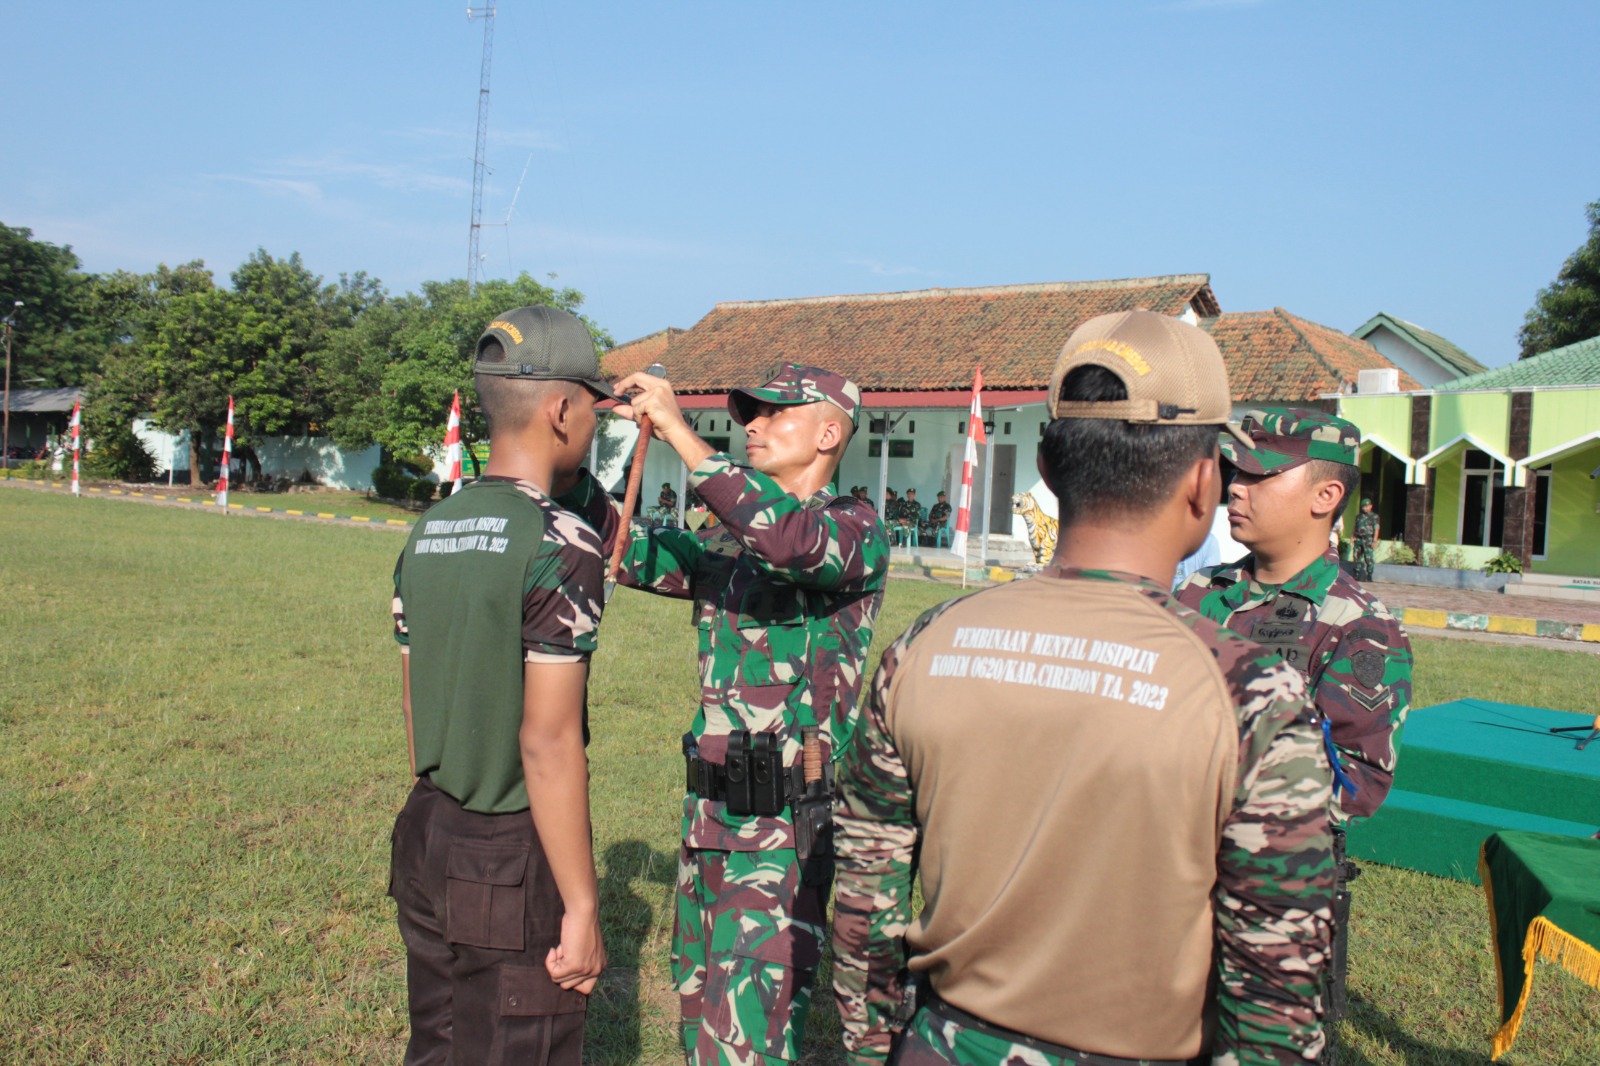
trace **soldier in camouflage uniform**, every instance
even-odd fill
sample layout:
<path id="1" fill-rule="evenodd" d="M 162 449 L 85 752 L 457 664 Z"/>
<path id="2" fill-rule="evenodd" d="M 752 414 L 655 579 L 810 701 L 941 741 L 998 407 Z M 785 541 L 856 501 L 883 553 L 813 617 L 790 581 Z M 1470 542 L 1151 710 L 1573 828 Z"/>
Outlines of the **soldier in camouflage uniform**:
<path id="1" fill-rule="evenodd" d="M 1233 537 L 1252 551 L 1241 560 L 1196 572 L 1176 592 L 1180 602 L 1275 651 L 1304 675 L 1335 766 L 1335 796 L 1332 808 L 1341 879 L 1336 901 L 1336 933 L 1328 1018 L 1342 1017 L 1350 897 L 1346 884 L 1360 872 L 1343 857 L 1343 827 L 1350 818 L 1371 816 L 1380 806 L 1392 785 L 1400 735 L 1411 694 L 1412 653 L 1406 633 L 1385 606 L 1341 570 L 1336 550 L 1328 546 L 1329 531 L 1359 479 L 1360 430 L 1346 420 L 1314 410 L 1264 409 L 1248 412 L 1241 425 L 1255 446 L 1247 449 L 1224 437 L 1221 451 L 1236 470 L 1229 488 L 1229 517 Z"/>
<path id="2" fill-rule="evenodd" d="M 1364 498 L 1361 502 L 1361 509 L 1355 523 L 1354 534 L 1353 568 L 1356 579 L 1363 582 L 1372 581 L 1376 544 L 1381 534 L 1379 517 L 1373 510 L 1373 504 L 1371 498 Z"/>
<path id="3" fill-rule="evenodd" d="M 947 526 L 952 511 L 944 491 L 938 491 L 936 502 L 929 510 L 926 520 L 922 524 L 922 536 L 931 538 Z"/>
<path id="4" fill-rule="evenodd" d="M 1313 1059 L 1323 1045 L 1318 987 L 1328 951 L 1332 870 L 1328 818 L 1331 773 L 1300 675 L 1257 646 L 1176 603 L 1168 591 L 1175 565 L 1207 536 L 1221 486 L 1215 430 L 1229 418 L 1229 393 L 1220 352 L 1205 332 L 1168 316 L 1137 310 L 1092 318 L 1069 338 L 1051 378 L 1051 420 L 1041 444 L 1040 471 L 1061 504 L 1060 536 L 1051 564 L 1032 578 L 950 601 L 922 615 L 882 657 L 864 719 L 841 770 L 833 974 L 849 1062 L 895 1063 L 977 1066 L 1179 1066 L 1198 1057 L 1225 1066 L 1285 1066 Z M 913 878 L 920 872 L 924 910 L 912 914 Z"/>
<path id="5" fill-rule="evenodd" d="M 550 307 L 524 307 L 500 315 L 480 338 L 475 365 L 477 391 L 489 423 L 492 451 L 485 475 L 436 505 L 415 526 L 394 571 L 395 636 L 402 648 L 403 698 L 413 789 L 393 832 L 390 887 L 407 951 L 410 1034 L 405 1063 L 580 1063 L 587 996 L 605 963 L 591 846 L 587 784 L 585 687 L 602 607 L 604 539 L 594 530 L 618 528 L 612 508 L 575 515 L 554 503 L 551 494 L 575 480 L 595 429 L 595 399 L 612 394 L 599 372 L 593 339 L 581 319 Z"/>
<path id="6" fill-rule="evenodd" d="M 859 388 L 837 374 L 811 367 L 785 366 L 764 386 L 731 392 L 729 411 L 746 429 L 749 469 L 714 451 L 687 426 L 666 381 L 643 374 L 624 378 L 616 388 L 641 390 L 617 411 L 624 417 L 650 416 L 657 435 L 673 447 L 690 470 L 689 481 L 722 523 L 708 536 L 668 529 L 636 530 L 618 581 L 653 593 L 692 599 L 699 638 L 700 703 L 684 745 L 690 786 L 684 800 L 673 959 L 687 1059 L 698 1065 L 797 1061 L 822 941 L 831 876 L 832 762 L 856 728 L 864 659 L 881 602 L 888 565 L 888 540 L 874 510 L 859 499 L 826 492 L 853 431 L 860 404 Z"/>

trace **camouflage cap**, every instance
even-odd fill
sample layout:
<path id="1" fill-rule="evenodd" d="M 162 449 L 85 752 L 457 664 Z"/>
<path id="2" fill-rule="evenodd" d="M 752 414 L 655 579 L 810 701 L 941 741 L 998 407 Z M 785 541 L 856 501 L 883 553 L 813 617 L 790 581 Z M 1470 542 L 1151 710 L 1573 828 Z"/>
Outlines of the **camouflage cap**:
<path id="1" fill-rule="evenodd" d="M 1360 431 L 1355 425 L 1341 418 L 1316 410 L 1289 408 L 1271 408 L 1248 411 L 1239 426 L 1254 444 L 1250 452 L 1238 448 L 1234 441 L 1225 436 L 1221 444 L 1223 456 L 1243 472 L 1260 475 L 1273 474 L 1296 467 L 1314 459 L 1355 466 L 1359 466 Z"/>
<path id="2" fill-rule="evenodd" d="M 1244 449 L 1252 446 L 1230 422 L 1231 397 L 1223 358 L 1215 341 L 1205 331 L 1178 318 L 1142 309 L 1095 316 L 1074 330 L 1059 355 L 1052 375 L 1048 402 L 1051 418 L 1087 418 L 1124 421 L 1133 424 L 1218 425 L 1235 435 Z M 1064 381 L 1073 370 L 1083 366 L 1102 366 L 1125 384 L 1126 400 L 1070 401 L 1061 398 Z"/>
<path id="3" fill-rule="evenodd" d="M 575 315 L 557 308 L 535 305 L 506 311 L 490 323 L 477 342 L 474 373 L 534 380 L 564 380 L 582 383 L 605 398 L 616 399 L 615 394 L 601 373 L 594 339 L 587 326 Z M 483 349 L 491 340 L 500 342 L 505 352 L 504 361 L 485 361 L 482 357 Z"/>
<path id="4" fill-rule="evenodd" d="M 783 406 L 805 404 L 824 401 L 835 403 L 856 425 L 861 404 L 861 391 L 855 383 L 836 373 L 815 367 L 783 363 L 768 382 L 758 387 L 731 390 L 727 407 L 735 420 L 742 426 L 755 416 L 755 405 L 762 402 Z"/>

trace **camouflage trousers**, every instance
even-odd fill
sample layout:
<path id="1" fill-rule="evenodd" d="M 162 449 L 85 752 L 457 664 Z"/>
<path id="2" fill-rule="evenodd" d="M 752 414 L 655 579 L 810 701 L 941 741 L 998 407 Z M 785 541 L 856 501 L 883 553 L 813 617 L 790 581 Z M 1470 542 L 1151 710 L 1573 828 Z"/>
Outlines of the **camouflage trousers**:
<path id="1" fill-rule="evenodd" d="M 797 1061 L 826 928 L 826 904 L 831 883 L 804 884 L 794 850 L 731 852 L 681 848 L 673 945 L 673 976 L 680 998 L 684 1050 L 690 1066 L 754 1066 Z"/>
<path id="2" fill-rule="evenodd" d="M 1375 546 L 1370 542 L 1356 541 L 1352 549 L 1352 560 L 1354 576 L 1358 581 L 1365 582 L 1371 581 L 1375 562 Z"/>
<path id="3" fill-rule="evenodd" d="M 1007 1035 L 988 1026 L 962 1024 L 953 1014 L 958 1013 L 943 1005 L 922 1007 L 912 1018 L 889 1060 L 891 1066 L 1089 1066 L 1184 1066 L 1171 1060 L 1136 1060 L 1112 1057 L 1057 1047 L 1035 1041 L 1021 1042 L 1015 1034 Z M 1197 1063 L 1210 1063 L 1210 1056 L 1203 1055 L 1191 1061 Z"/>

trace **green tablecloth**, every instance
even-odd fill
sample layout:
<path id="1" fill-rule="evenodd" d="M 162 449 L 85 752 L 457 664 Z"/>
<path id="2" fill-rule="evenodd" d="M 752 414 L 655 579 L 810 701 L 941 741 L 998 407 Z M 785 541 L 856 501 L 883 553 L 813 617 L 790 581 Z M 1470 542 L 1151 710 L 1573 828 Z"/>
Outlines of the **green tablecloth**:
<path id="1" fill-rule="evenodd" d="M 1509 830 L 1491 835 L 1482 845 L 1479 870 L 1488 900 L 1497 971 L 1502 1025 L 1492 1039 L 1492 1058 L 1498 1059 L 1514 1042 L 1527 1005 L 1536 957 L 1559 964 L 1584 982 L 1600 989 L 1600 840 Z"/>

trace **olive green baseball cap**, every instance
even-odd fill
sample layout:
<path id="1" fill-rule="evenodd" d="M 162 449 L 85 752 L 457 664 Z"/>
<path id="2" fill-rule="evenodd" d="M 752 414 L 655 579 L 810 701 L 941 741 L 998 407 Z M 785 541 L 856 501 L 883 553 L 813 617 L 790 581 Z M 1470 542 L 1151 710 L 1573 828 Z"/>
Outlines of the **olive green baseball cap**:
<path id="1" fill-rule="evenodd" d="M 1241 471 L 1258 475 L 1270 475 L 1294 468 L 1314 459 L 1359 467 L 1360 431 L 1353 423 L 1322 411 L 1294 408 L 1264 408 L 1247 411 L 1239 426 L 1254 444 L 1249 451 L 1236 447 L 1235 442 L 1225 437 L 1221 443 L 1222 455 Z"/>
<path id="2" fill-rule="evenodd" d="M 763 402 L 781 406 L 797 405 L 826 401 L 837 405 L 856 425 L 861 405 L 861 391 L 855 383 L 837 373 L 816 367 L 785 363 L 777 369 L 769 381 L 758 387 L 734 389 L 729 393 L 728 408 L 735 421 L 744 426 L 755 414 L 755 405 Z"/>
<path id="3" fill-rule="evenodd" d="M 605 399 L 617 399 L 616 395 L 601 373 L 593 336 L 581 319 L 567 311 L 534 304 L 504 312 L 490 323 L 477 342 L 474 373 L 530 380 L 564 380 L 582 383 Z M 501 343 L 505 353 L 504 361 L 485 361 L 482 356 L 484 346 L 493 340 Z"/>

